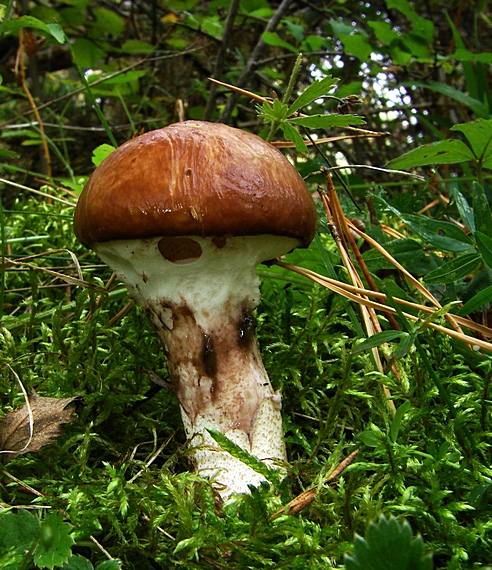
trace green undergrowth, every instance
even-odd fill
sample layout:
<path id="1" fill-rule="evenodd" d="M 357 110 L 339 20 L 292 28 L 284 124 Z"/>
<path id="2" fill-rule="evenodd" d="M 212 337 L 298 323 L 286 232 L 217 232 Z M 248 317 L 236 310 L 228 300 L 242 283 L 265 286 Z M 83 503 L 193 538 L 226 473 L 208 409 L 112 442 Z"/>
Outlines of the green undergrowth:
<path id="1" fill-rule="evenodd" d="M 64 435 L 37 453 L 23 454 L 6 464 L 0 487 L 1 500 L 0 525 L 33 529 L 30 544 L 21 548 L 0 539 L 0 560 L 8 570 L 40 567 L 73 569 L 110 568 L 197 568 L 312 568 L 343 567 L 347 559 L 347 568 L 364 568 L 364 554 L 385 546 L 369 523 L 390 524 L 398 541 L 428 569 L 431 558 L 435 568 L 483 568 L 489 562 L 492 549 L 490 442 L 490 388 L 492 372 L 491 359 L 425 327 L 418 332 L 419 351 L 414 344 L 398 361 L 393 359 L 398 343 L 388 344 L 383 374 L 377 371 L 369 351 L 355 351 L 362 337 L 358 311 L 335 294 L 278 268 L 260 267 L 263 297 L 257 312 L 259 345 L 274 387 L 282 391 L 285 437 L 290 461 L 286 479 L 265 485 L 221 508 L 208 482 L 189 472 L 177 400 L 169 390 L 153 382 L 149 371 L 165 381 L 168 374 L 159 341 L 140 309 L 134 306 L 116 323 L 110 321 L 128 301 L 125 290 L 117 283 L 106 296 L 90 288 L 65 283 L 31 267 L 7 265 L 3 275 L 3 323 L 1 331 L 0 399 L 3 416 L 25 403 L 20 382 L 26 391 L 57 399 L 76 396 L 74 421 L 65 425 Z M 60 203 L 22 199 L 3 215 L 3 227 L 9 241 L 9 260 L 60 248 L 66 251 L 29 260 L 33 264 L 76 276 L 68 249 L 78 256 L 86 282 L 103 286 L 111 272 L 76 243 L 71 230 L 71 208 Z M 308 250 L 291 254 L 291 262 L 344 276 L 329 238 L 324 232 Z M 49 541 L 50 517 L 61 517 L 68 538 L 61 555 L 49 562 L 39 554 Z M 297 514 L 271 517 L 302 491 L 317 486 L 314 499 Z M 330 473 L 354 450 L 359 452 L 354 462 L 334 482 L 327 483 Z M 454 406 L 451 411 L 428 370 L 429 365 Z M 382 386 L 388 387 L 397 410 L 392 414 Z"/>

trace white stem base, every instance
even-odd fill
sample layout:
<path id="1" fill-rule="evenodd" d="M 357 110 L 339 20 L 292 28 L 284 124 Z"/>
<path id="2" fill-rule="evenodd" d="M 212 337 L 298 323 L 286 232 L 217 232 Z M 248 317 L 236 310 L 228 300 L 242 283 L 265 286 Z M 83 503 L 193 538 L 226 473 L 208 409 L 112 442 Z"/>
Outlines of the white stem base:
<path id="1" fill-rule="evenodd" d="M 296 246 L 297 240 L 272 236 L 260 236 L 215 239 L 191 236 L 184 238 L 155 238 L 137 241 L 116 241 L 100 244 L 95 248 L 100 257 L 113 268 L 128 287 L 131 295 L 143 306 L 160 335 L 167 359 L 172 386 L 180 402 L 184 426 L 192 452 L 192 459 L 198 473 L 211 478 L 223 498 L 248 491 L 248 485 L 259 485 L 263 477 L 219 447 L 206 430 L 210 428 L 218 430 L 239 446 L 272 466 L 286 461 L 282 424 L 280 395 L 274 392 L 262 363 L 255 339 L 252 312 L 259 302 L 259 282 L 255 267 L 261 261 L 274 258 Z"/>

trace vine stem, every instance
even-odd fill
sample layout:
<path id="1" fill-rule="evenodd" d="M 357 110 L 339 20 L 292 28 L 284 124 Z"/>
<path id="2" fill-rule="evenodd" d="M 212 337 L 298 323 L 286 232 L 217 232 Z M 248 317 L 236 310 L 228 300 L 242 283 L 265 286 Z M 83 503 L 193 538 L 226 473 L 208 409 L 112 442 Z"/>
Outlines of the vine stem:
<path id="1" fill-rule="evenodd" d="M 297 79 L 301 66 L 303 54 L 299 53 L 296 59 L 293 70 L 291 74 L 287 88 L 281 102 L 287 106 L 289 101 Z M 266 137 L 267 142 L 271 142 L 275 133 L 278 129 L 282 121 L 283 120 L 277 120 L 272 123 L 267 138 Z"/>

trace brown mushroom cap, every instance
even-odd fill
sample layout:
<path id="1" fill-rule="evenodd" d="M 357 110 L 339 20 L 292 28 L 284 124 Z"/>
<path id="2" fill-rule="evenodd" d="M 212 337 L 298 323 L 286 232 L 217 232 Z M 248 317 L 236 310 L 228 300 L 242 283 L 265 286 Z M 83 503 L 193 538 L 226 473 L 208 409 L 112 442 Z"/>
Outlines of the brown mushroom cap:
<path id="1" fill-rule="evenodd" d="M 75 210 L 74 229 L 79 240 L 89 248 L 95 243 L 121 239 L 147 238 L 162 236 L 194 236 L 209 237 L 271 234 L 297 238 L 301 245 L 308 246 L 316 230 L 316 211 L 311 197 L 301 177 L 285 157 L 270 144 L 255 135 L 221 124 L 196 121 L 186 121 L 147 133 L 129 141 L 110 154 L 96 169 L 86 184 Z"/>

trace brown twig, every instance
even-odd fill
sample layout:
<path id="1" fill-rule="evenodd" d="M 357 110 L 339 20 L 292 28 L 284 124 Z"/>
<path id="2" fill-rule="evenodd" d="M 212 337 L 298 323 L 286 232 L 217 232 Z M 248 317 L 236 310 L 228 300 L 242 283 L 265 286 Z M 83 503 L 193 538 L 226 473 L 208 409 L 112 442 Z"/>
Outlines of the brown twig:
<path id="1" fill-rule="evenodd" d="M 299 495 L 279 510 L 270 516 L 271 522 L 283 514 L 294 515 L 299 512 L 313 501 L 318 491 L 319 485 L 315 485 Z M 354 460 L 360 451 L 356 450 L 340 463 L 324 482 L 325 484 L 334 481 Z"/>
<path id="2" fill-rule="evenodd" d="M 46 168 L 46 174 L 49 180 L 52 178 L 52 168 L 51 157 L 43 123 L 40 114 L 33 97 L 27 85 L 25 75 L 25 65 L 24 30 L 20 27 L 18 34 L 19 45 L 16 66 L 16 74 L 19 79 L 22 88 L 27 98 L 32 111 L 34 113 L 38 126 L 40 134 Z"/>

